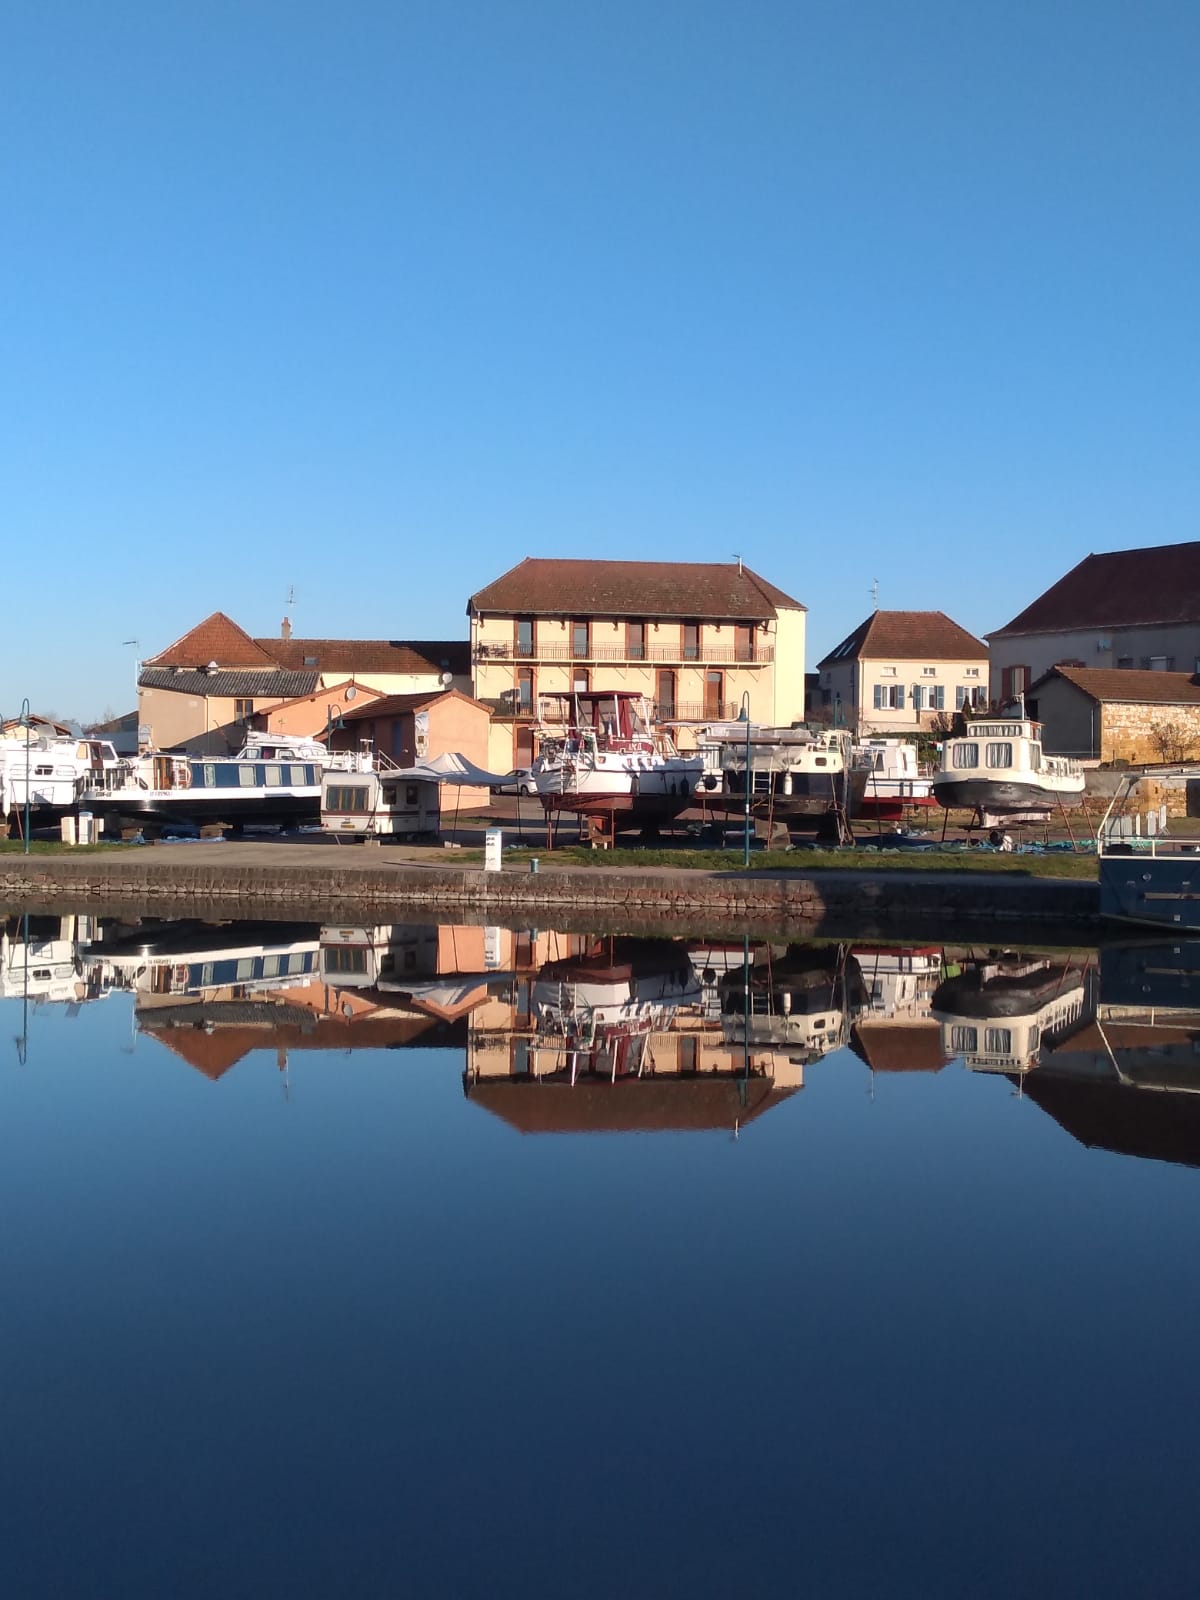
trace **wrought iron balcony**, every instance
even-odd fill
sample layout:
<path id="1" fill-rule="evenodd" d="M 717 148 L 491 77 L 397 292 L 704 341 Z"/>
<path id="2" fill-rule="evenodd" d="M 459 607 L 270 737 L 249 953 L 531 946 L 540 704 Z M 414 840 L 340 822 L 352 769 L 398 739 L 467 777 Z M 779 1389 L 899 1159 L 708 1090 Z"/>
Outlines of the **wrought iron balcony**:
<path id="1" fill-rule="evenodd" d="M 767 644 L 694 647 L 690 646 L 651 644 L 633 647 L 623 644 L 593 644 L 582 654 L 567 644 L 540 644 L 528 647 L 505 641 L 476 643 L 473 658 L 476 663 L 492 660 L 535 662 L 619 663 L 623 664 L 660 663 L 710 665 L 758 665 L 774 663 L 774 646 Z"/>

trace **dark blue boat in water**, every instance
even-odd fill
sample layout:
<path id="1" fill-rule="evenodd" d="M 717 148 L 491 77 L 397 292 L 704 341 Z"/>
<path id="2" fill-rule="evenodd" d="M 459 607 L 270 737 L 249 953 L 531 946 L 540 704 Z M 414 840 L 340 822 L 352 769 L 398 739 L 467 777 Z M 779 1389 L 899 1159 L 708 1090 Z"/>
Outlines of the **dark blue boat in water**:
<path id="1" fill-rule="evenodd" d="M 1103 917 L 1147 926 L 1177 930 L 1200 930 L 1200 843 L 1182 842 L 1157 837 L 1140 849 L 1127 844 L 1104 844 L 1099 853 L 1100 909 Z"/>

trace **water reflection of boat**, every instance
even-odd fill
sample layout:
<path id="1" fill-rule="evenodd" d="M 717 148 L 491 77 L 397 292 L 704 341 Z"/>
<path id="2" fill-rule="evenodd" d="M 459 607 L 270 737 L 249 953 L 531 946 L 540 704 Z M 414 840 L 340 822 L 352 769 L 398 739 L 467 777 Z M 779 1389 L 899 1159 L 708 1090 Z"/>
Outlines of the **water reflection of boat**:
<path id="1" fill-rule="evenodd" d="M 1088 1003 L 1084 967 L 1074 962 L 1004 950 L 968 962 L 945 978 L 932 997 L 931 1013 L 942 1026 L 942 1047 L 950 1057 L 960 1057 L 971 1070 L 1025 1073 L 1037 1064 L 1044 1040 L 1055 1038 L 1079 1021 Z"/>
<path id="2" fill-rule="evenodd" d="M 84 951 L 85 966 L 101 970 L 113 987 L 136 990 L 140 995 L 177 996 L 235 987 L 241 995 L 313 981 L 318 969 L 318 925 L 310 923 L 208 923 L 188 919 L 178 922 L 109 927 Z"/>
<path id="3" fill-rule="evenodd" d="M 728 974 L 733 948 L 701 947 L 702 975 L 687 945 L 671 940 L 585 940 L 576 952 L 542 964 L 532 977 L 515 979 L 507 1025 L 492 1025 L 472 1033 L 463 1081 L 466 1096 L 522 1132 L 737 1130 L 803 1085 L 801 1060 L 767 1045 L 732 1044 L 712 1001 Z M 738 945 L 737 973 L 748 967 L 748 947 Z"/>
<path id="4" fill-rule="evenodd" d="M 790 946 L 781 958 L 764 948 L 745 971 L 728 971 L 720 982 L 722 1020 L 725 1037 L 732 1043 L 784 1045 L 790 1052 L 814 1061 L 846 1041 L 850 1022 L 867 1000 L 858 960 L 843 946 Z"/>
<path id="5" fill-rule="evenodd" d="M 38 1004 L 65 1004 L 73 1007 L 105 996 L 110 990 L 101 973 L 88 970 L 80 957 L 80 939 L 90 937 L 91 919 L 66 916 L 40 915 L 0 918 L 0 998 L 23 998 Z"/>
<path id="6" fill-rule="evenodd" d="M 1176 942 L 1170 944 L 1104 949 L 1099 958 L 1099 1000 L 1094 1017 L 1082 1019 L 1079 1026 L 1043 1047 L 1039 1069 L 1024 1082 L 1024 1093 L 1084 1146 L 1134 1156 L 1200 1167 L 1200 943 Z"/>

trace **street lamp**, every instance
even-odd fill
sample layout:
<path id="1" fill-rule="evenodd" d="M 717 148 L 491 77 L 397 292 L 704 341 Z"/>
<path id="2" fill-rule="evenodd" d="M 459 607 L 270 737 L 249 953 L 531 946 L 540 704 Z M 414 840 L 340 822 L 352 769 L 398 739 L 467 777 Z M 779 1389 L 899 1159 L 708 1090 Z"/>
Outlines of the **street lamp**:
<path id="1" fill-rule="evenodd" d="M 30 847 L 30 755 L 31 713 L 29 700 L 27 696 L 22 703 L 20 720 L 25 729 L 25 751 L 26 755 L 25 778 L 24 836 L 23 853 L 28 855 Z M 28 962 L 28 952 L 26 958 Z"/>
<path id="2" fill-rule="evenodd" d="M 737 721 L 744 724 L 745 730 L 744 818 L 743 865 L 748 868 L 750 861 L 751 789 L 751 746 L 750 741 L 751 723 L 749 707 L 749 691 L 745 690 L 742 694 L 741 706 Z"/>

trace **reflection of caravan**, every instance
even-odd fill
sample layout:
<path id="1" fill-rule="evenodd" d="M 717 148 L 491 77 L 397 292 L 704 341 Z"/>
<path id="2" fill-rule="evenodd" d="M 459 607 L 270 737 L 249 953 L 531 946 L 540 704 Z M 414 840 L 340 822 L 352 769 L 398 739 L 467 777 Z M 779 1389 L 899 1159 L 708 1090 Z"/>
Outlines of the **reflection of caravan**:
<path id="1" fill-rule="evenodd" d="M 418 980 L 437 974 L 439 951 L 438 929 L 435 925 L 417 924 L 367 926 L 324 926 L 320 935 L 320 973 L 323 982 L 337 988 L 394 988 L 398 982 Z"/>
<path id="2" fill-rule="evenodd" d="M 1021 1074 L 1037 1066 L 1044 1042 L 1058 1037 L 1079 1021 L 1088 1003 L 1082 967 L 1012 952 L 997 952 L 984 959 L 966 964 L 961 971 L 948 976 L 932 997 L 932 1014 L 941 1025 L 943 1048 L 950 1057 L 960 1057 L 971 1070 Z"/>

